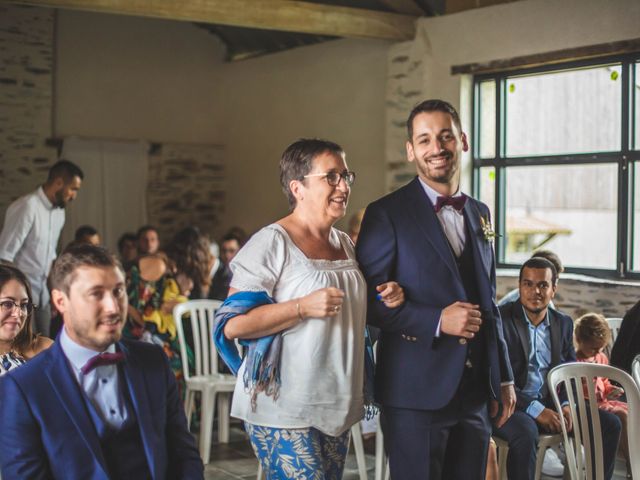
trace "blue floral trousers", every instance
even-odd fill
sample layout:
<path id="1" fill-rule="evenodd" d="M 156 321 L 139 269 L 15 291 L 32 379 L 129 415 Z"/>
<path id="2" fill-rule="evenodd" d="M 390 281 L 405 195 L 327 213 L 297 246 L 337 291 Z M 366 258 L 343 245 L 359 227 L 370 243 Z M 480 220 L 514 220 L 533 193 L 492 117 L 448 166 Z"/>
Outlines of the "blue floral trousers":
<path id="1" fill-rule="evenodd" d="M 253 449 L 261 464 L 267 480 L 283 480 L 287 479 L 304 480 L 341 480 L 349 442 L 349 430 L 337 437 L 327 435 L 314 428 L 291 429 L 275 428 L 253 425 L 245 422 L 245 428 L 249 436 Z"/>

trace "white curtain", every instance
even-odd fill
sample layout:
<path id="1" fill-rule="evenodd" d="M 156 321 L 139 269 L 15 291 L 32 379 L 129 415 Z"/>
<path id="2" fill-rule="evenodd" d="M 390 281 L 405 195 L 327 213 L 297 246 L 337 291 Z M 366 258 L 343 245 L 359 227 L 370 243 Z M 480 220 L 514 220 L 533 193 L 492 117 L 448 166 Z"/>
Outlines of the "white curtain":
<path id="1" fill-rule="evenodd" d="M 134 232 L 147 221 L 146 195 L 148 176 L 148 158 L 149 144 L 145 142 L 120 141 L 86 138 L 71 137 L 64 140 L 62 157 L 76 164 L 83 170 L 84 178 L 78 197 L 67 209 L 65 226 L 61 235 L 61 244 L 62 248 L 72 240 L 76 229 L 82 225 L 91 225 L 99 231 L 103 244 L 113 252 L 117 252 L 117 240 L 122 233 L 129 231 Z"/>

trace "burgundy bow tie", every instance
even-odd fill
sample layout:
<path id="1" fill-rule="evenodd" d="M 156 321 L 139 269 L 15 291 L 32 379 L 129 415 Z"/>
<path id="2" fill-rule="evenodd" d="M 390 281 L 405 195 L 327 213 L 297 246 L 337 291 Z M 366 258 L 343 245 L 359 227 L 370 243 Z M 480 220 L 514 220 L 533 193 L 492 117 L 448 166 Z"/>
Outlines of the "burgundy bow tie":
<path id="1" fill-rule="evenodd" d="M 81 368 L 81 372 L 85 375 L 87 374 L 97 367 L 107 365 L 112 365 L 117 364 L 125 360 L 125 356 L 123 352 L 118 352 L 114 353 L 102 353 L 95 356 L 89 359 L 85 365 Z"/>
<path id="2" fill-rule="evenodd" d="M 454 196 L 456 197 L 448 196 L 438 196 L 434 208 L 436 213 L 440 211 L 444 206 L 450 206 L 460 212 L 464 208 L 467 198 L 465 195 Z"/>

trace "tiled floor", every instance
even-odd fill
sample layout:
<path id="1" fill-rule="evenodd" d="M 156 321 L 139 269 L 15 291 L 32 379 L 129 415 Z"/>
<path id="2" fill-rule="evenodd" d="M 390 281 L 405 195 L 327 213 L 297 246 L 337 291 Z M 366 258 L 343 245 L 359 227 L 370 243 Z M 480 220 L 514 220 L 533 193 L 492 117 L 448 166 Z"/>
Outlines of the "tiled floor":
<path id="1" fill-rule="evenodd" d="M 241 480 L 256 479 L 258 464 L 250 445 L 239 423 L 232 422 L 229 444 L 217 444 L 212 445 L 211 460 L 209 464 L 205 466 L 205 480 Z M 343 480 L 359 480 L 356 463 L 354 455 L 350 452 L 347 461 Z M 625 480 L 626 476 L 624 462 L 620 459 L 616 465 L 616 471 L 614 475 L 614 480 Z M 374 456 L 366 455 L 368 475 L 368 480 L 374 480 Z M 554 478 L 542 476 L 542 480 L 554 480 Z"/>

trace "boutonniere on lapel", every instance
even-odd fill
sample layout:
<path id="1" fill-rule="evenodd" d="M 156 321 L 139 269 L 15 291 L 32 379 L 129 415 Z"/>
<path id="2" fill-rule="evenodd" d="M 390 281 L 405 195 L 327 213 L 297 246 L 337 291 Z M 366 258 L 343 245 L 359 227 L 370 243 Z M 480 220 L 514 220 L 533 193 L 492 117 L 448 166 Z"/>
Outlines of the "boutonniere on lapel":
<path id="1" fill-rule="evenodd" d="M 496 237 L 500 237 L 500 235 L 496 233 L 490 220 L 488 216 L 480 215 L 480 219 L 481 231 L 483 237 L 485 241 L 490 243 L 494 241 Z"/>

